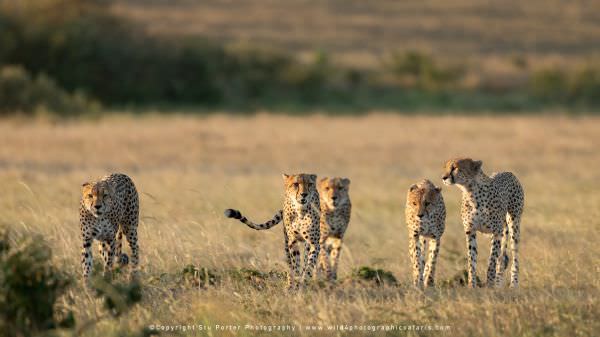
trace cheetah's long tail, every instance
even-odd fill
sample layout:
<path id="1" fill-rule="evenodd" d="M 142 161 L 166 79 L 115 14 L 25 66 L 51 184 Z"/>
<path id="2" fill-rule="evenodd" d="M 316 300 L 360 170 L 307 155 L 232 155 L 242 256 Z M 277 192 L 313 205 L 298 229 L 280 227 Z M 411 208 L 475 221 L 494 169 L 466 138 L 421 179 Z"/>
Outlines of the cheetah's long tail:
<path id="1" fill-rule="evenodd" d="M 226 217 L 231 218 L 237 219 L 251 228 L 257 230 L 262 230 L 269 229 L 274 226 L 281 222 L 283 218 L 283 211 L 279 210 L 272 219 L 264 223 L 257 224 L 249 220 L 244 216 L 242 215 L 240 211 L 232 209 L 226 209 L 224 213 Z"/>

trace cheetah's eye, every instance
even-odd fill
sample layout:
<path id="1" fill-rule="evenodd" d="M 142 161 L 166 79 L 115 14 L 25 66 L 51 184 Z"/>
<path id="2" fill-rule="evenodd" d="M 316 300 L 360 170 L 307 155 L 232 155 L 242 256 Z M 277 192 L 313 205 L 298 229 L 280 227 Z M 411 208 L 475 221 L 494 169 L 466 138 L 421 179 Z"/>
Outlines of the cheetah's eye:
<path id="1" fill-rule="evenodd" d="M 298 184 L 297 182 L 292 185 L 296 188 L 300 187 L 299 186 L 299 182 Z"/>
<path id="2" fill-rule="evenodd" d="M 327 186 L 326 188 L 325 186 L 325 190 L 328 191 L 330 190 L 330 187 Z"/>
<path id="3" fill-rule="evenodd" d="M 425 205 L 426 207 L 429 206 L 430 203 L 429 202 L 425 202 Z"/>
<path id="4" fill-rule="evenodd" d="M 415 202 L 413 202 L 413 205 L 416 206 L 418 204 Z"/>
<path id="5" fill-rule="evenodd" d="M 87 197 L 89 198 L 93 198 L 93 195 L 92 194 L 88 194 Z"/>

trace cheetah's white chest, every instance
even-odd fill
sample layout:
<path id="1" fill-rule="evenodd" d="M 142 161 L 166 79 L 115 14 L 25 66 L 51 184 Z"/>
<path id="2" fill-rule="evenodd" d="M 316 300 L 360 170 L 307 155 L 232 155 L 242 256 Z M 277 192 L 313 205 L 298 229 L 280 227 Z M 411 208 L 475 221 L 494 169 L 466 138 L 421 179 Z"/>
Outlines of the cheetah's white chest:
<path id="1" fill-rule="evenodd" d="M 112 224 L 108 219 L 103 218 L 101 219 L 97 219 L 95 224 L 96 232 L 95 238 L 99 240 L 106 240 L 113 237 L 114 235 L 114 228 Z"/>

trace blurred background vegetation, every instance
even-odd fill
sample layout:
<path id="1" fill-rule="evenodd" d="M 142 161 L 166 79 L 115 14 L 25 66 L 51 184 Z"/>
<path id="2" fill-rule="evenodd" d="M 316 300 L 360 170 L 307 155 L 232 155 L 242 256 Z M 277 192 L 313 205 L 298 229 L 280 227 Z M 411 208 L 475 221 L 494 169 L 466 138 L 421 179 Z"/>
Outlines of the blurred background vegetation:
<path id="1" fill-rule="evenodd" d="M 462 0 L 451 5 L 436 1 L 399 3 L 387 0 L 366 3 L 354 0 L 318 2 L 303 0 L 286 1 L 254 0 L 234 4 L 221 0 L 202 1 L 68 0 L 0 0 L 0 115 L 49 113 L 70 116 L 125 108 L 141 111 L 152 109 L 226 110 L 243 112 L 265 110 L 288 112 L 323 111 L 334 113 L 353 113 L 372 110 L 419 111 L 548 111 L 595 112 L 600 105 L 600 16 L 593 3 L 585 1 L 550 4 L 538 1 L 526 4 L 510 1 L 500 4 L 482 4 L 469 0 Z"/>

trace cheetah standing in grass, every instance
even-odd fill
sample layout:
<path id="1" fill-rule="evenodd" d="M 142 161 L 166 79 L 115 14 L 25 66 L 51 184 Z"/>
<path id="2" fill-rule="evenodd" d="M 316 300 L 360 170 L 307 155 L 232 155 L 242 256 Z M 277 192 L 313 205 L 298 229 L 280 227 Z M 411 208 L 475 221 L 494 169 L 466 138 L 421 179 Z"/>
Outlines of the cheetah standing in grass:
<path id="1" fill-rule="evenodd" d="M 322 178 L 319 182 L 319 191 L 321 211 L 320 220 L 320 242 L 321 250 L 318 268 L 319 272 L 324 272 L 328 280 L 333 281 L 337 279 L 337 271 L 339 258 L 343 237 L 349 223 L 351 212 L 351 204 L 348 192 L 350 183 L 350 180 L 346 178 Z"/>
<path id="2" fill-rule="evenodd" d="M 139 249 L 137 231 L 139 215 L 139 208 L 138 193 L 132 180 L 124 174 L 111 174 L 97 181 L 83 183 L 82 188 L 82 196 L 80 204 L 80 224 L 83 243 L 82 257 L 83 277 L 87 281 L 91 272 L 93 259 L 91 246 L 94 239 L 101 242 L 100 251 L 104 261 L 104 276 L 110 278 L 114 261 L 116 257 L 121 265 L 128 264 L 128 256 L 121 252 L 122 246 L 121 242 L 123 233 L 130 246 L 132 255 L 131 260 L 131 278 L 135 277 L 137 270 Z"/>
<path id="3" fill-rule="evenodd" d="M 425 179 L 418 183 L 411 186 L 408 191 L 405 212 L 406 221 L 409 235 L 409 252 L 413 267 L 413 284 L 422 289 L 425 277 L 427 287 L 434 286 L 435 270 L 441 242 L 441 238 L 445 229 L 445 223 L 446 211 L 444 201 L 441 192 L 441 188 L 437 187 L 430 181 Z M 429 243 L 429 259 L 425 267 L 424 255 L 426 250 L 427 240 Z"/>
<path id="4" fill-rule="evenodd" d="M 473 160 L 469 158 L 460 158 L 447 161 L 445 165 L 445 172 L 442 178 L 446 185 L 456 184 L 462 191 L 462 205 L 461 214 L 465 232 L 468 249 L 468 272 L 469 286 L 476 287 L 476 271 L 477 249 L 476 232 L 490 233 L 492 237 L 490 258 L 487 273 L 487 286 L 501 285 L 504 272 L 508 265 L 509 259 L 507 249 L 509 238 L 511 242 L 512 257 L 511 278 L 511 287 L 517 287 L 519 267 L 518 260 L 518 247 L 520 236 L 520 223 L 524 205 L 524 191 L 519 181 L 514 174 L 509 172 L 495 173 L 488 177 L 482 170 L 482 162 Z"/>
<path id="5" fill-rule="evenodd" d="M 287 278 L 288 288 L 293 289 L 298 287 L 297 280 L 302 279 L 305 285 L 312 278 L 314 269 L 318 258 L 320 249 L 319 238 L 320 205 L 319 196 L 316 186 L 316 175 L 310 174 L 303 174 L 291 175 L 283 174 L 285 193 L 283 210 L 278 211 L 272 219 L 262 224 L 257 224 L 250 221 L 237 210 L 229 209 L 225 210 L 225 216 L 236 219 L 256 230 L 262 230 L 271 228 L 283 220 L 284 229 L 285 252 L 290 271 Z M 301 269 L 299 243 L 304 242 L 305 254 L 305 267 Z"/>

